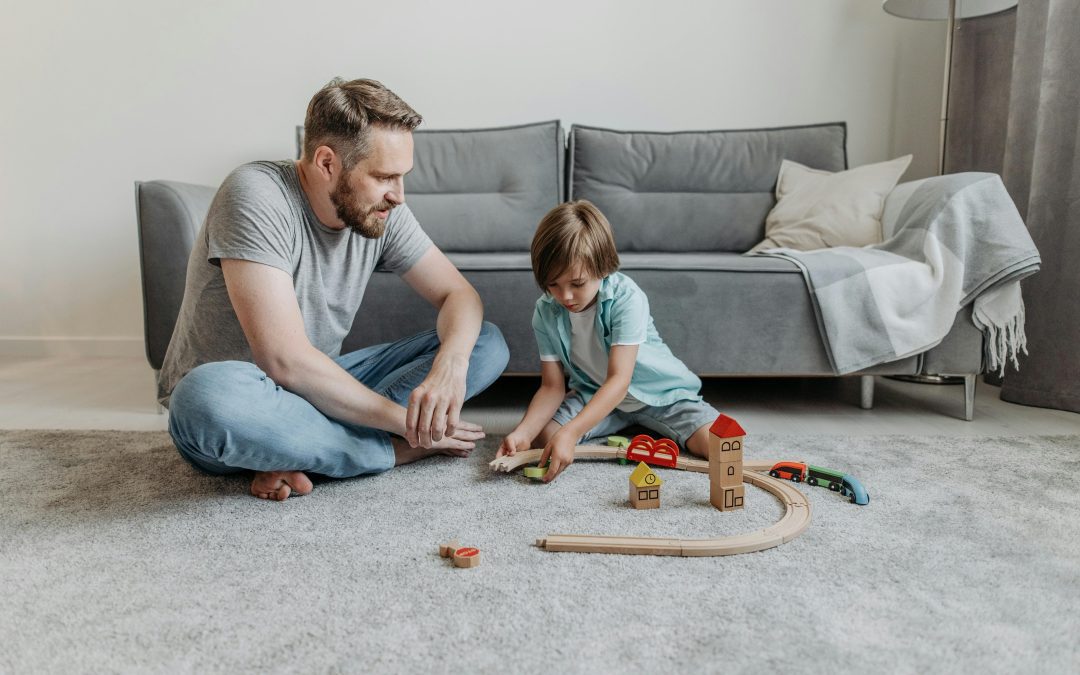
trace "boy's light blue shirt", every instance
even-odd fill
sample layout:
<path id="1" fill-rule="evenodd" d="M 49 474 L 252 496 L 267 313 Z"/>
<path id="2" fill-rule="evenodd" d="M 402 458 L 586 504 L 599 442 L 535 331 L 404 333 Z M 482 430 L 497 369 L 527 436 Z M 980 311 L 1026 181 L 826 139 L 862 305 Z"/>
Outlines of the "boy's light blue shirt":
<path id="1" fill-rule="evenodd" d="M 648 298 L 632 279 L 618 271 L 602 279 L 597 297 L 596 332 L 609 354 L 612 344 L 639 344 L 637 358 L 629 388 L 630 395 L 649 406 L 666 406 L 681 400 L 700 401 L 701 382 L 670 350 L 659 336 L 650 313 Z M 588 402 L 603 383 L 597 383 L 570 361 L 571 339 L 569 311 L 546 292 L 536 302 L 532 323 L 541 358 L 550 361 L 559 360 L 569 376 L 569 385 Z"/>

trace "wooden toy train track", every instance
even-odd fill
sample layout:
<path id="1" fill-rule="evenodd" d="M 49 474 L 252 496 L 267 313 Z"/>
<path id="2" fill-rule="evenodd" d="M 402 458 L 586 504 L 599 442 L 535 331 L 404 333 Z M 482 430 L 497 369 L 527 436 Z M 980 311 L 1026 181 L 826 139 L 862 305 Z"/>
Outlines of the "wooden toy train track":
<path id="1" fill-rule="evenodd" d="M 770 527 L 747 534 L 705 539 L 689 539 L 552 534 L 536 542 L 538 547 L 555 552 L 581 552 L 644 555 L 700 556 L 717 556 L 753 552 L 775 547 L 792 540 L 807 528 L 811 519 L 811 508 L 805 496 L 789 482 L 771 477 L 766 474 L 776 461 L 754 460 L 743 460 L 743 480 L 770 493 L 785 506 L 785 512 L 781 519 Z M 524 465 L 538 462 L 542 450 L 534 449 L 495 459 L 490 464 L 492 470 L 510 472 Z M 590 445 L 581 445 L 576 448 L 575 459 L 625 459 L 625 448 Z M 679 456 L 675 468 L 688 471 L 708 473 L 708 461 Z"/>

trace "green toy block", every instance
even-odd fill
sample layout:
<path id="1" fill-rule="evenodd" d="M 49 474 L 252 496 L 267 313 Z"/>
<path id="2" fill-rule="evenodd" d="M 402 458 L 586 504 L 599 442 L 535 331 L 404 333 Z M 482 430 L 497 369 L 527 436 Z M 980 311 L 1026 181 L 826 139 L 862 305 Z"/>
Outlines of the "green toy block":
<path id="1" fill-rule="evenodd" d="M 547 472 L 547 468 L 535 467 L 532 466 L 524 468 L 524 475 L 529 478 L 538 480 L 543 478 Z"/>
<path id="2" fill-rule="evenodd" d="M 607 439 L 607 446 L 617 447 L 628 448 L 630 444 L 629 439 L 621 436 L 608 436 Z"/>

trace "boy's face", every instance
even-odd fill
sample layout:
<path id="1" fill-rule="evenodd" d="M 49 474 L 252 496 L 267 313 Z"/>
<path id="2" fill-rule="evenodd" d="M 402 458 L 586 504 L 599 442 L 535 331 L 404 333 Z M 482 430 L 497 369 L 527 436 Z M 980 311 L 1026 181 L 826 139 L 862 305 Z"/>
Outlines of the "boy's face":
<path id="1" fill-rule="evenodd" d="M 601 279 L 593 277 L 582 271 L 580 265 L 573 265 L 561 275 L 547 284 L 547 291 L 557 301 L 572 312 L 580 312 L 592 306 L 596 299 L 601 281 Z"/>

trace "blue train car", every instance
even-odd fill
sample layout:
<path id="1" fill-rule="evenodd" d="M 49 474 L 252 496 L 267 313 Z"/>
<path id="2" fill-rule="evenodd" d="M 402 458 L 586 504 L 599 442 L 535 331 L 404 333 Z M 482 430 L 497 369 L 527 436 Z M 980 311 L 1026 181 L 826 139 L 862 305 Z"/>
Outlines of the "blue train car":
<path id="1" fill-rule="evenodd" d="M 869 497 L 866 491 L 858 480 L 853 476 L 846 474 L 841 479 L 840 493 L 844 496 L 850 497 L 850 501 L 858 505 L 865 505 L 869 503 Z"/>

